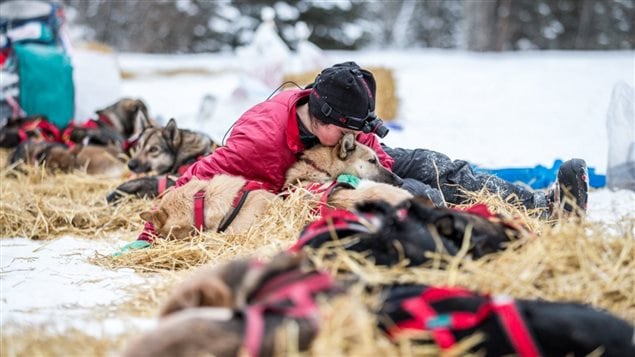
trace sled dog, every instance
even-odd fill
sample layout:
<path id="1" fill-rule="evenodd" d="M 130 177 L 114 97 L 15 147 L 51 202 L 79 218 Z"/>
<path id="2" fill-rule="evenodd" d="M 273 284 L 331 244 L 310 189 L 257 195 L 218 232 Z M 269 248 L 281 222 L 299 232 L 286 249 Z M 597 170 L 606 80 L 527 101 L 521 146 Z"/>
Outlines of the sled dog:
<path id="1" fill-rule="evenodd" d="M 147 121 L 144 122 L 145 126 L 139 138 L 136 151 L 128 162 L 128 166 L 130 170 L 136 173 L 147 173 L 152 172 L 158 175 L 171 174 L 178 174 L 180 169 L 193 163 L 199 158 L 207 155 L 212 152 L 216 146 L 210 137 L 204 134 L 185 129 L 178 129 L 175 119 L 170 119 L 166 126 L 162 128 L 154 125 Z"/>
<path id="2" fill-rule="evenodd" d="M 98 120 L 102 123 L 112 128 L 125 139 L 130 138 L 138 134 L 143 130 L 144 122 L 149 117 L 146 104 L 141 99 L 122 98 L 113 104 L 103 109 L 97 110 L 96 113 L 99 117 Z"/>
<path id="3" fill-rule="evenodd" d="M 246 231 L 258 218 L 264 214 L 270 201 L 277 198 L 276 195 L 261 188 L 249 188 L 248 181 L 241 177 L 225 175 L 216 175 L 210 180 L 199 180 L 194 178 L 186 184 L 178 188 L 166 191 L 160 198 L 158 205 L 155 210 L 143 212 L 139 215 L 142 219 L 153 223 L 159 236 L 166 238 L 182 239 L 194 234 L 198 230 L 208 230 L 222 231 L 226 228 L 229 233 L 240 233 Z M 203 192 L 201 197 L 203 206 L 200 215 L 204 220 L 196 223 L 196 209 L 195 197 L 199 192 Z M 242 194 L 246 196 L 240 205 L 236 204 L 237 198 L 242 198 Z M 199 227 L 202 222 L 203 227 Z"/>
<path id="4" fill-rule="evenodd" d="M 123 159 L 123 153 L 118 146 L 112 145 L 106 146 L 77 144 L 72 149 L 61 143 L 39 142 L 29 140 L 19 144 L 9 156 L 9 164 L 19 166 L 20 164 L 33 165 L 44 165 L 49 172 L 70 172 L 74 170 L 83 170 L 90 175 L 99 175 L 114 178 L 121 178 L 126 171 L 125 163 Z"/>
<path id="5" fill-rule="evenodd" d="M 175 288 L 161 312 L 159 322 L 156 328 L 138 336 L 129 343 L 122 356 L 128 357 L 193 356 L 234 356 L 245 355 L 266 357 L 275 355 L 276 342 L 283 336 L 292 340 L 300 352 L 308 349 L 312 340 L 317 336 L 320 319 L 316 298 L 326 298 L 341 292 L 342 288 L 326 274 L 305 266 L 303 256 L 279 253 L 268 262 L 251 259 L 235 260 L 217 267 L 205 267 Z M 287 334 L 289 322 L 293 324 L 293 332 Z"/>
<path id="6" fill-rule="evenodd" d="M 382 166 L 376 154 L 371 148 L 356 141 L 353 134 L 345 134 L 336 146 L 330 147 L 319 145 L 303 152 L 298 161 L 291 166 L 286 174 L 285 187 L 291 187 L 295 185 L 306 188 L 313 193 L 328 195 L 327 203 L 334 207 L 352 210 L 357 203 L 368 201 L 382 200 L 394 205 L 413 197 L 410 193 L 396 186 L 401 186 L 401 178 Z M 325 189 L 342 174 L 355 176 L 362 179 L 356 189 L 338 188 L 333 190 Z"/>
<path id="7" fill-rule="evenodd" d="M 136 151 L 128 162 L 128 168 L 134 173 L 153 173 L 158 176 L 146 176 L 129 180 L 118 186 L 116 190 L 107 195 L 107 202 L 116 202 L 125 194 L 133 194 L 139 197 L 153 198 L 161 193 L 159 182 L 163 179 L 165 188 L 173 186 L 177 176 L 181 174 L 200 158 L 210 154 L 217 146 L 211 138 L 202 133 L 178 128 L 175 120 L 171 118 L 167 125 L 163 128 L 157 126 L 148 121 L 144 122 L 145 126 L 140 136 L 136 147 Z"/>

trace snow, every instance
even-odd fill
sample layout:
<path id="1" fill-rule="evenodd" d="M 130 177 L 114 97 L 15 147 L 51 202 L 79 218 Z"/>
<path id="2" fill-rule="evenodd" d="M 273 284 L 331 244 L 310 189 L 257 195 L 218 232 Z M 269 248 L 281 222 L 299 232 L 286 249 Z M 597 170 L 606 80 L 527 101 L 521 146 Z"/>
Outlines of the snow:
<path id="1" fill-rule="evenodd" d="M 100 309 L 107 315 L 110 309 L 132 297 L 125 288 L 131 286 L 150 283 L 152 276 L 140 276 L 130 269 L 109 270 L 89 263 L 87 259 L 93 256 L 96 250 L 108 254 L 126 243 L 120 240 L 98 241 L 69 237 L 46 241 L 37 241 L 24 238 L 10 238 L 0 240 L 0 260 L 2 301 L 0 319 L 0 326 L 40 325 L 45 323 L 51 328 L 61 330 L 72 327 L 78 328 L 94 334 L 105 333 L 119 333 L 123 331 L 124 321 L 95 320 L 94 316 Z M 130 319 L 127 323 L 141 323 L 143 319 Z"/>
<path id="2" fill-rule="evenodd" d="M 582 157 L 601 174 L 606 171 L 608 146 L 606 118 L 613 85 L 620 80 L 632 86 L 635 79 L 634 52 L 534 52 L 487 54 L 434 50 L 398 52 L 326 52 L 330 63 L 353 60 L 364 66 L 383 66 L 392 69 L 396 78 L 400 110 L 396 121 L 404 130 L 393 129 L 385 139 L 387 145 L 413 148 L 422 147 L 442 152 L 454 159 L 464 159 L 486 167 L 551 165 L 556 158 Z M 54 323 L 60 328 L 78 326 L 91 333 L 116 332 L 131 324 L 142 325 L 150 323 L 141 319 L 120 320 L 109 317 L 103 320 L 93 318 L 96 310 L 107 310 L 127 298 L 126 287 L 150 284 L 152 277 L 123 269 L 114 271 L 91 264 L 86 260 L 97 252 L 108 254 L 125 244 L 117 239 L 98 241 L 69 237 L 46 241 L 34 241 L 21 238 L 4 238 L 0 240 L 0 326 Z M 159 55 L 119 54 L 118 62 L 122 69 L 137 75 L 121 82 L 121 96 L 139 97 L 146 101 L 152 115 L 166 121 L 173 116 L 181 127 L 204 131 L 219 141 L 236 118 L 251 105 L 266 99 L 275 90 L 248 77 L 241 70 L 242 62 L 230 54 L 200 55 Z M 601 190 L 590 192 L 588 219 L 609 224 L 635 218 L 635 192 Z M 164 76 L 157 75 L 161 69 L 206 69 L 208 74 Z M 207 96 L 207 108 L 199 110 L 200 102 Z"/>

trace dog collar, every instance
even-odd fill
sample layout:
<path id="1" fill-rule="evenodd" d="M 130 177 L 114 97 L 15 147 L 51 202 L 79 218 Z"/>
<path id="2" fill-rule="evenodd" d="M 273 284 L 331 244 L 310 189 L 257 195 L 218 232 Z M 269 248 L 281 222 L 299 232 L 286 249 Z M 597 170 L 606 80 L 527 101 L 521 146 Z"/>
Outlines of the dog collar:
<path id="1" fill-rule="evenodd" d="M 200 232 L 204 231 L 205 229 L 204 209 L 204 205 L 205 191 L 200 189 L 194 196 L 194 225 L 196 229 Z"/>

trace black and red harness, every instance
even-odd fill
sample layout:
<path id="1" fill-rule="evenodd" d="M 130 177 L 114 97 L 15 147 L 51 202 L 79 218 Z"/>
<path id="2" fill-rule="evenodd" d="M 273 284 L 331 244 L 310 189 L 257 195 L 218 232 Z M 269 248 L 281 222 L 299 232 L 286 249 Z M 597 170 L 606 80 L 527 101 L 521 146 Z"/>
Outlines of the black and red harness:
<path id="1" fill-rule="evenodd" d="M 410 318 L 398 321 L 388 329 L 388 334 L 394 339 L 408 330 L 425 331 L 431 332 L 435 342 L 442 350 L 451 349 L 456 343 L 454 332 L 460 330 L 477 329 L 485 320 L 495 315 L 498 319 L 507 337 L 519 357 L 536 357 L 540 355 L 540 351 L 536 344 L 513 299 L 505 296 L 491 297 L 487 295 L 481 296 L 485 301 L 476 312 L 460 311 L 446 312 L 442 313 L 434 309 L 433 304 L 447 299 L 464 298 L 472 298 L 477 296 L 468 290 L 456 287 L 425 287 L 419 295 L 400 301 L 401 308 L 410 314 Z"/>
<path id="2" fill-rule="evenodd" d="M 249 298 L 249 304 L 243 311 L 246 321 L 246 329 L 243 344 L 249 355 L 255 357 L 259 355 L 265 330 L 264 313 L 270 313 L 279 314 L 286 317 L 307 320 L 316 331 L 318 327 L 318 307 L 315 301 L 315 294 L 333 291 L 334 283 L 330 275 L 324 272 L 315 271 L 303 272 L 299 267 L 271 278 Z"/>
<path id="3" fill-rule="evenodd" d="M 225 216 L 217 228 L 216 232 L 224 232 L 237 216 L 245 202 L 249 193 L 254 190 L 265 189 L 265 185 L 261 182 L 247 180 L 235 197 L 232 203 L 232 208 Z M 195 193 L 193 198 L 194 202 L 193 215 L 194 213 L 194 227 L 200 232 L 206 230 L 204 213 L 205 209 L 205 190 L 200 190 Z"/>
<path id="4" fill-rule="evenodd" d="M 290 252 L 297 252 L 301 251 L 303 247 L 309 245 L 313 247 L 318 247 L 323 243 L 334 238 L 343 238 L 362 233 L 367 233 L 371 232 L 369 220 L 359 215 L 344 209 L 330 209 L 321 216 L 321 218 L 309 223 L 301 232 L 299 238 L 294 245 L 287 249 Z"/>

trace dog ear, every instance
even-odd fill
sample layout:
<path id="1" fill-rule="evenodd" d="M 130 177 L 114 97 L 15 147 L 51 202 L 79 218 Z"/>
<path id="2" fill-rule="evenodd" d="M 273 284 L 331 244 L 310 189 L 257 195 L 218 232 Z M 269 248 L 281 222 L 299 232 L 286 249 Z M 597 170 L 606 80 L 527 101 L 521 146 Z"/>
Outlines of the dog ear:
<path id="1" fill-rule="evenodd" d="M 165 223 L 167 221 L 168 215 L 167 211 L 162 208 L 157 209 L 159 210 L 149 211 L 145 211 L 140 214 L 141 218 L 146 221 L 151 222 L 156 226 L 158 227 L 162 227 Z"/>
<path id="2" fill-rule="evenodd" d="M 166 138 L 171 145 L 173 149 L 179 148 L 181 145 L 181 134 L 177 126 L 175 119 L 171 118 L 168 122 L 163 130 L 163 132 Z"/>
<path id="3" fill-rule="evenodd" d="M 132 99 L 124 99 L 121 104 L 125 112 L 132 113 L 134 113 L 136 110 L 137 112 L 138 106 L 137 101 Z"/>
<path id="4" fill-rule="evenodd" d="M 143 111 L 146 116 L 147 116 L 147 107 L 145 103 L 140 99 L 135 99 L 136 109 L 138 111 Z"/>
<path id="5" fill-rule="evenodd" d="M 151 221 L 152 217 L 152 212 L 150 211 L 144 211 L 139 214 L 139 217 L 143 220 L 147 222 Z"/>
<path id="6" fill-rule="evenodd" d="M 338 156 L 341 160 L 345 160 L 350 152 L 354 151 L 356 147 L 355 135 L 351 133 L 347 133 L 341 138 L 337 148 L 338 148 Z"/>
<path id="7" fill-rule="evenodd" d="M 133 135 L 138 134 L 142 132 L 148 128 L 153 127 L 153 124 L 149 119 L 146 114 L 142 109 L 138 109 L 136 112 L 134 122 L 134 128 L 136 128 L 135 133 L 133 133 Z"/>

